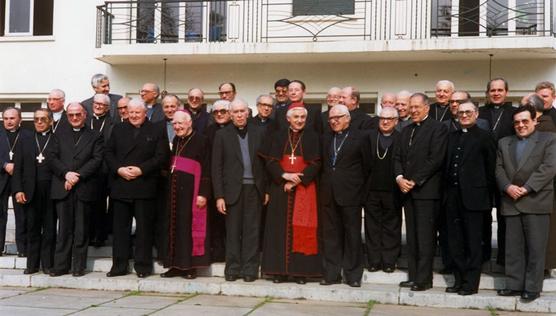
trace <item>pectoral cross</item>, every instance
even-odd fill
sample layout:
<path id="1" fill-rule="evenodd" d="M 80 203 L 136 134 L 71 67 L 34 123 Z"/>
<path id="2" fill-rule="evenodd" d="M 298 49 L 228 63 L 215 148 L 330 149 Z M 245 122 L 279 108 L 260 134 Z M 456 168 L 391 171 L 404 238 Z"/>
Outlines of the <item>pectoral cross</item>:
<path id="1" fill-rule="evenodd" d="M 295 160 L 298 158 L 294 156 L 293 151 L 291 155 L 288 159 L 290 160 L 290 164 L 293 165 L 294 165 L 295 161 Z"/>
<path id="2" fill-rule="evenodd" d="M 13 151 L 9 151 L 9 158 L 11 162 L 13 159 L 13 155 L 14 155 Z"/>
<path id="3" fill-rule="evenodd" d="M 36 159 L 40 165 L 45 159 L 45 158 L 41 152 L 36 158 Z"/>

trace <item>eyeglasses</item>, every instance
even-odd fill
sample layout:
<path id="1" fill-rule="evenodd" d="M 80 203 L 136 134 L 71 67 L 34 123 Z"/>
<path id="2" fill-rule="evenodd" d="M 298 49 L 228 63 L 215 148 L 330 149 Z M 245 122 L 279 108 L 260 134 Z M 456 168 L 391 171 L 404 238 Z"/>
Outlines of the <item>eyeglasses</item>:
<path id="1" fill-rule="evenodd" d="M 117 107 L 117 111 L 118 109 L 119 111 L 125 109 L 127 109 L 127 106 L 120 106 L 122 107 Z"/>
<path id="2" fill-rule="evenodd" d="M 334 116 L 329 117 L 328 120 L 330 122 L 334 121 L 338 121 L 342 118 L 346 116 L 345 113 L 344 115 Z"/>
<path id="3" fill-rule="evenodd" d="M 276 88 L 275 90 L 275 94 L 281 95 L 283 94 L 287 94 L 288 88 Z"/>
<path id="4" fill-rule="evenodd" d="M 473 110 L 466 110 L 464 111 L 459 111 L 457 112 L 458 116 L 470 116 L 476 112 Z"/>
<path id="5" fill-rule="evenodd" d="M 274 106 L 272 104 L 264 103 L 259 103 L 256 105 L 266 107 L 270 107 Z"/>
<path id="6" fill-rule="evenodd" d="M 528 119 L 523 119 L 525 120 L 517 120 L 513 122 L 514 126 L 518 126 L 522 124 L 524 125 L 528 125 L 531 124 L 532 120 Z"/>
<path id="7" fill-rule="evenodd" d="M 202 97 L 196 96 L 189 96 L 188 99 L 190 101 L 201 101 L 202 99 Z"/>
<path id="8" fill-rule="evenodd" d="M 398 119 L 398 117 L 379 117 L 379 120 L 388 121 L 394 121 Z"/>
<path id="9" fill-rule="evenodd" d="M 105 106 L 109 106 L 109 104 L 107 104 L 99 102 L 93 102 L 94 105 Z"/>
<path id="10" fill-rule="evenodd" d="M 56 98 L 53 98 L 49 97 L 48 99 L 47 97 L 47 101 L 57 101 L 65 99 L 60 97 Z"/>
<path id="11" fill-rule="evenodd" d="M 138 92 L 143 93 L 151 93 L 155 92 L 154 90 L 150 90 L 142 89 Z"/>
<path id="12" fill-rule="evenodd" d="M 43 122 L 45 123 L 49 121 L 49 118 L 45 116 L 46 117 L 36 117 L 34 118 L 34 122 L 39 123 L 39 122 Z"/>
<path id="13" fill-rule="evenodd" d="M 214 115 L 224 115 L 229 112 L 227 111 L 229 110 L 223 109 L 219 109 L 221 110 L 213 110 L 212 113 Z"/>
<path id="14" fill-rule="evenodd" d="M 467 99 L 456 99 L 448 101 L 451 103 L 457 103 L 459 104 L 464 103 L 468 101 Z"/>
<path id="15" fill-rule="evenodd" d="M 67 113 L 67 116 L 70 117 L 74 117 L 79 118 L 77 117 L 82 117 L 83 114 L 81 113 Z"/>

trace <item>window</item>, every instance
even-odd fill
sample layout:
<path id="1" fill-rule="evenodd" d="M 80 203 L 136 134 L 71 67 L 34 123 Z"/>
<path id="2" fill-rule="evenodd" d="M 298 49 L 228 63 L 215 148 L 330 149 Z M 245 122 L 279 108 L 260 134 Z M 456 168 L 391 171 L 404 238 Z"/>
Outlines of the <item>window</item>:
<path id="1" fill-rule="evenodd" d="M 53 35 L 53 0 L 0 0 L 0 36 L 30 36 Z"/>
<path id="2" fill-rule="evenodd" d="M 354 14 L 355 10 L 355 0 L 293 0 L 293 9 L 292 14 L 293 16 L 312 15 L 337 15 Z"/>
<path id="3" fill-rule="evenodd" d="M 8 107 L 15 107 L 20 109 L 22 113 L 22 121 L 21 126 L 33 130 L 34 126 L 33 123 L 33 119 L 34 111 L 39 108 L 46 108 L 47 106 L 45 100 L 35 100 L 29 99 L 19 100 L 15 100 L 0 100 L 0 114 L 4 112 Z"/>

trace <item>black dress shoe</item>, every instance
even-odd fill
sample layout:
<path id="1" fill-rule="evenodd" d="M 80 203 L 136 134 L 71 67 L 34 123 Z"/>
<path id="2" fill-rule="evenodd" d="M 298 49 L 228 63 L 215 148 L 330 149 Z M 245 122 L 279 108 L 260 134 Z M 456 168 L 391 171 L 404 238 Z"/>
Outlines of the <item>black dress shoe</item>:
<path id="1" fill-rule="evenodd" d="M 540 297 L 540 293 L 538 292 L 532 292 L 524 291 L 521 295 L 521 300 L 524 302 L 530 302 L 535 300 Z"/>
<path id="2" fill-rule="evenodd" d="M 351 287 L 361 287 L 361 282 L 359 281 L 350 281 L 346 283 L 348 284 L 347 285 Z"/>
<path id="3" fill-rule="evenodd" d="M 382 270 L 383 272 L 388 273 L 393 273 L 395 270 L 395 266 L 393 266 L 385 265 Z"/>
<path id="4" fill-rule="evenodd" d="M 458 293 L 458 295 L 465 296 L 476 294 L 479 291 L 477 290 L 471 290 L 465 289 L 461 289 Z"/>
<path id="5" fill-rule="evenodd" d="M 183 278 L 188 279 L 194 279 L 198 276 L 197 275 L 196 269 L 189 269 L 191 270 L 187 270 L 185 274 L 184 273 Z"/>
<path id="6" fill-rule="evenodd" d="M 85 272 L 82 270 L 78 270 L 80 271 L 76 271 L 72 272 L 72 276 L 75 277 L 80 277 L 85 275 Z"/>
<path id="7" fill-rule="evenodd" d="M 36 269 L 25 269 L 23 273 L 27 275 L 29 274 L 33 274 L 38 272 L 40 270 Z"/>
<path id="8" fill-rule="evenodd" d="M 296 277 L 294 278 L 295 282 L 296 283 L 302 285 L 306 284 L 307 282 L 305 277 Z"/>
<path id="9" fill-rule="evenodd" d="M 416 284 L 412 281 L 403 281 L 399 283 L 399 286 L 405 288 L 410 288 Z"/>
<path id="10" fill-rule="evenodd" d="M 49 273 L 49 275 L 52 277 L 56 277 L 61 276 L 69 273 L 66 271 L 56 271 L 54 270 Z"/>
<path id="11" fill-rule="evenodd" d="M 455 286 L 447 287 L 445 291 L 447 293 L 457 293 L 461 290 L 461 286 L 459 285 L 453 285 Z"/>
<path id="12" fill-rule="evenodd" d="M 330 285 L 337 284 L 341 283 L 341 280 L 337 279 L 338 280 L 331 281 L 324 279 L 323 279 L 318 283 L 321 285 L 325 286 Z"/>
<path id="13" fill-rule="evenodd" d="M 375 265 L 370 265 L 367 270 L 370 272 L 375 272 L 381 270 L 381 265 L 377 264 Z"/>
<path id="14" fill-rule="evenodd" d="M 257 278 L 254 276 L 244 276 L 243 279 L 244 282 L 254 282 Z"/>
<path id="15" fill-rule="evenodd" d="M 236 275 L 225 275 L 225 280 L 228 281 L 232 282 L 237 280 L 238 278 L 238 276 Z"/>
<path id="16" fill-rule="evenodd" d="M 17 255 L 18 257 L 23 258 L 21 257 L 26 257 L 26 254 L 23 252 L 18 252 Z"/>
<path id="17" fill-rule="evenodd" d="M 412 291 L 424 291 L 429 289 L 432 288 L 432 284 L 415 284 L 409 289 Z"/>
<path id="18" fill-rule="evenodd" d="M 43 268 L 42 271 L 43 273 L 49 275 L 51 271 L 50 268 Z"/>
<path id="19" fill-rule="evenodd" d="M 506 289 L 502 289 L 497 291 L 497 295 L 502 296 L 517 296 L 521 295 L 521 292 L 516 290 Z"/>
<path id="20" fill-rule="evenodd" d="M 160 277 L 165 278 L 175 277 L 180 276 L 185 276 L 185 275 L 187 272 L 183 270 L 172 268 L 167 271 L 163 273 L 160 274 Z"/>
<path id="21" fill-rule="evenodd" d="M 147 272 L 137 272 L 136 274 L 138 278 L 145 278 L 149 276 L 151 274 Z"/>
<path id="22" fill-rule="evenodd" d="M 127 275 L 127 272 L 120 272 L 114 271 L 110 271 L 105 275 L 108 277 L 114 277 Z"/>
<path id="23" fill-rule="evenodd" d="M 272 279 L 273 283 L 282 283 L 286 281 L 286 277 L 282 275 L 274 275 Z"/>
<path id="24" fill-rule="evenodd" d="M 439 273 L 443 275 L 449 274 L 453 274 L 453 269 L 449 268 L 444 268 L 440 270 Z"/>

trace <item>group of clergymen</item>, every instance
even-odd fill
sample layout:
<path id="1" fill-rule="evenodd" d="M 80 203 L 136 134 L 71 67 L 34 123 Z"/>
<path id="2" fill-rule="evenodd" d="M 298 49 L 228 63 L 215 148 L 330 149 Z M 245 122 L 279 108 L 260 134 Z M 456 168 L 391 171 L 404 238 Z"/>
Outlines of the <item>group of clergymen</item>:
<path id="1" fill-rule="evenodd" d="M 225 280 L 256 281 L 260 271 L 277 283 L 291 281 L 301 284 L 318 278 L 321 285 L 343 283 L 359 288 L 364 269 L 394 273 L 401 246 L 401 213 L 404 208 L 408 251 L 408 280 L 399 284 L 416 292 L 432 288 L 433 262 L 437 241 L 441 248 L 444 272 L 453 273 L 456 282 L 445 291 L 467 296 L 478 292 L 482 263 L 491 259 L 491 208 L 498 209 L 498 263 L 505 267 L 506 287 L 498 291 L 499 296 L 520 295 L 525 302 L 540 296 L 545 270 L 556 267 L 556 219 L 550 216 L 554 206 L 554 180 L 556 172 L 556 110 L 551 106 L 556 96 L 553 83 L 543 81 L 517 107 L 506 101 L 509 84 L 500 77 L 487 82 L 486 104 L 479 108 L 465 91 L 455 91 L 453 82 L 441 80 L 435 86 L 436 102 L 431 104 L 425 94 L 405 92 L 382 94 L 380 114 L 372 118 L 359 108 L 360 94 L 354 87 L 330 88 L 326 100 L 330 108 L 325 112 L 304 104 L 305 84 L 298 80 L 280 79 L 275 84 L 275 95 L 261 95 L 256 99 L 257 114 L 252 117 L 247 103 L 237 95 L 234 83 L 222 83 L 210 114 L 205 110 L 203 90 L 196 88 L 189 90 L 185 107 L 176 95 L 166 94 L 158 103 L 160 92 L 156 84 L 146 83 L 140 91 L 140 100 L 110 94 L 109 78 L 99 73 L 90 81 L 96 94 L 88 100 L 66 104 L 63 90 L 53 89 L 47 99 L 48 109 L 37 109 L 34 114 L 34 132 L 20 127 L 21 110 L 9 107 L 2 114 L 4 129 L 0 129 L 0 145 L 2 208 L 0 216 L 0 247 L 4 246 L 9 196 L 13 197 L 16 222 L 17 255 L 27 256 L 26 275 L 42 271 L 54 277 L 69 273 L 76 277 L 84 275 L 88 245 L 102 246 L 111 232 L 113 236 L 113 265 L 107 277 L 127 275 L 131 257 L 138 277 L 148 277 L 153 271 L 153 245 L 166 270 L 160 277 L 196 278 L 196 269 L 225 259 Z M 132 251 L 132 221 L 136 226 Z M 363 207 L 365 238 L 361 233 Z"/>

